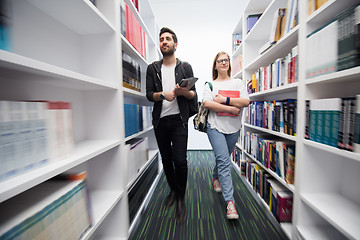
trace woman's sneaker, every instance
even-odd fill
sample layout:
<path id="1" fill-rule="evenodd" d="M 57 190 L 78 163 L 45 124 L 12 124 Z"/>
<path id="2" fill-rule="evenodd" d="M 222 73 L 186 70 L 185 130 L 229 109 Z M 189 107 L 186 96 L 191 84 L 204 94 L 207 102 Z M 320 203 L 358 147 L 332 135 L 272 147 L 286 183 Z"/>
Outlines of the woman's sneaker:
<path id="1" fill-rule="evenodd" d="M 238 219 L 239 217 L 239 216 L 236 209 L 234 204 L 233 201 L 229 201 L 227 204 L 227 218 L 230 219 Z"/>
<path id="2" fill-rule="evenodd" d="M 219 181 L 219 179 L 213 179 L 214 191 L 220 193 L 222 192 L 221 185 Z"/>

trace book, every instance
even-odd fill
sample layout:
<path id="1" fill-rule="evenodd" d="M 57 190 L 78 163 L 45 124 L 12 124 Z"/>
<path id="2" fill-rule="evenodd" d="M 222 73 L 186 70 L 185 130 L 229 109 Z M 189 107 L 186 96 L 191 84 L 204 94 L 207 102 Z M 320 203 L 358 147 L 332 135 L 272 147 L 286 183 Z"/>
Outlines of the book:
<path id="1" fill-rule="evenodd" d="M 49 132 L 47 121 L 46 104 L 42 102 L 7 101 L 0 101 L 0 166 L 0 178 L 1 180 L 24 172 L 35 167 L 40 166 L 49 161 L 48 150 L 48 145 L 47 132 Z"/>
<path id="2" fill-rule="evenodd" d="M 357 47 L 356 46 L 356 38 L 355 23 L 355 9 L 360 7 L 358 4 L 349 8 L 337 15 L 338 23 L 338 49 L 337 70 L 339 71 L 357 66 L 359 61 L 357 59 L 358 55 L 356 51 Z"/>
<path id="3" fill-rule="evenodd" d="M 128 183 L 135 179 L 142 168 L 148 160 L 149 158 L 148 151 L 149 153 L 149 148 L 148 137 L 144 137 L 146 138 L 134 138 L 127 141 L 126 144 L 128 144 L 130 150 L 128 154 Z"/>
<path id="4" fill-rule="evenodd" d="M 354 152 L 359 153 L 360 153 L 360 95 L 356 95 L 355 110 L 355 116 L 354 137 L 354 141 L 353 145 L 354 149 Z"/>
<path id="5" fill-rule="evenodd" d="M 270 32 L 269 43 L 272 44 L 276 43 L 282 37 L 284 29 L 284 26 L 286 14 L 286 10 L 285 8 L 281 8 L 276 11 L 275 11 L 272 24 L 271 30 Z"/>
<path id="6" fill-rule="evenodd" d="M 288 0 L 287 5 L 286 11 L 287 11 L 286 17 L 285 20 L 285 28 L 284 32 L 285 34 L 289 32 L 289 31 L 295 27 L 295 21 L 298 9 L 298 1 L 296 0 Z"/>
<path id="7" fill-rule="evenodd" d="M 277 202 L 276 217 L 279 222 L 291 222 L 292 220 L 293 197 L 293 194 L 290 192 L 288 191 L 279 191 L 277 194 Z"/>
<path id="8" fill-rule="evenodd" d="M 11 40 L 12 42 L 11 33 L 12 28 L 11 26 L 12 22 L 11 15 L 11 7 L 10 5 L 11 1 L 9 0 L 1 0 L 0 3 L 0 49 L 8 51 L 11 51 Z"/>
<path id="9" fill-rule="evenodd" d="M 294 184 L 295 170 L 295 146 L 288 146 L 285 155 L 286 153 L 286 160 L 285 165 L 286 163 L 285 181 L 289 184 Z"/>
<path id="10" fill-rule="evenodd" d="M 189 78 L 182 79 L 179 83 L 179 86 L 181 87 L 185 87 L 188 85 L 186 84 L 190 84 L 188 86 L 189 89 L 193 87 L 198 79 L 199 78 L 193 77 Z"/>
<path id="11" fill-rule="evenodd" d="M 85 179 L 72 181 L 60 179 L 51 179 L 20 194 L 12 198 L 11 201 L 5 201 L 0 206 L 0 211 L 2 216 L 0 220 L 0 239 L 14 239 L 14 235 L 18 239 L 56 239 L 60 236 L 64 239 L 81 239 L 82 237 L 92 225 L 92 216 L 87 186 Z"/>
<path id="12" fill-rule="evenodd" d="M 354 115 L 355 107 L 355 98 L 351 97 L 347 98 L 342 99 L 339 125 L 338 146 L 341 149 L 350 150 L 348 151 L 353 151 L 352 142 L 353 144 L 354 123 L 355 113 Z"/>
<path id="13" fill-rule="evenodd" d="M 347 138 L 346 140 L 345 149 L 349 151 L 353 151 L 354 134 L 355 126 L 355 104 L 356 98 L 352 97 L 348 99 L 348 108 L 347 126 L 346 133 Z"/>
<path id="14" fill-rule="evenodd" d="M 356 7 L 358 8 L 355 8 L 355 24 L 356 40 L 355 38 L 356 43 L 356 47 L 357 57 L 356 56 L 357 61 L 356 65 L 360 65 L 360 7 Z"/>
<path id="15" fill-rule="evenodd" d="M 44 101 L 46 104 L 46 111 L 48 115 L 47 124 L 49 129 L 48 133 L 49 157 L 50 161 L 57 161 L 69 156 L 74 148 L 74 136 L 72 110 L 70 102 L 56 101 Z"/>
<path id="16" fill-rule="evenodd" d="M 219 94 L 225 97 L 236 98 L 240 98 L 240 91 L 230 90 L 219 90 Z M 233 116 L 237 117 L 238 116 L 230 113 L 220 112 L 218 112 L 217 115 L 220 116 Z"/>
<path id="17" fill-rule="evenodd" d="M 139 132 L 139 119 L 140 121 L 139 113 L 139 109 L 138 111 L 139 105 L 135 104 L 124 104 L 124 109 L 125 129 L 125 137 L 127 137 L 138 132 Z"/>
<path id="18" fill-rule="evenodd" d="M 247 33 L 251 32 L 250 31 L 254 26 L 258 20 L 260 18 L 261 14 L 250 14 L 252 15 L 248 15 L 247 18 Z"/>

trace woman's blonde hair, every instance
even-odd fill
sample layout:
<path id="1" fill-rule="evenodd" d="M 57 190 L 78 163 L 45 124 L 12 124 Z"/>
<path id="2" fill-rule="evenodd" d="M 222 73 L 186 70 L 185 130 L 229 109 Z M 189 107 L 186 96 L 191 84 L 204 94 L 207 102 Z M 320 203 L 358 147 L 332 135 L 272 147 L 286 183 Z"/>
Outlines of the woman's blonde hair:
<path id="1" fill-rule="evenodd" d="M 219 56 L 224 54 L 227 55 L 227 56 L 229 60 L 229 68 L 227 72 L 227 74 L 230 78 L 231 76 L 231 66 L 230 59 L 229 55 L 225 52 L 222 51 L 218 53 L 215 57 L 213 62 L 212 73 L 213 80 L 215 80 L 218 76 L 218 71 L 216 69 L 216 61 L 218 60 Z"/>

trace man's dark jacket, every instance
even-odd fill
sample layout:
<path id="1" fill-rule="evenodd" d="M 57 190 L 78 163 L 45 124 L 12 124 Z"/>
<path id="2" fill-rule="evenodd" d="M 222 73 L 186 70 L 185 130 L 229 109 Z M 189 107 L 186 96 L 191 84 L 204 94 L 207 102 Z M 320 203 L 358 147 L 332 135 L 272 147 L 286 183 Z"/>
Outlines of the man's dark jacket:
<path id="1" fill-rule="evenodd" d="M 162 101 L 155 102 L 152 95 L 156 92 L 163 92 L 162 81 L 161 76 L 162 76 L 161 72 L 162 60 L 154 62 L 148 66 L 146 74 L 146 96 L 148 100 L 154 102 L 154 107 L 152 114 L 153 119 L 152 122 L 154 128 L 157 128 L 160 118 L 161 111 L 162 105 Z M 197 106 L 197 97 L 195 85 L 189 90 L 195 91 L 195 96 L 193 99 L 189 100 L 182 96 L 178 96 L 177 100 L 180 111 L 180 115 L 184 126 L 188 124 L 188 120 L 190 116 L 195 114 L 194 111 L 190 111 L 190 105 Z M 175 76 L 176 84 L 185 78 L 193 77 L 193 73 L 191 65 L 189 63 L 180 61 L 179 59 L 176 59 Z"/>

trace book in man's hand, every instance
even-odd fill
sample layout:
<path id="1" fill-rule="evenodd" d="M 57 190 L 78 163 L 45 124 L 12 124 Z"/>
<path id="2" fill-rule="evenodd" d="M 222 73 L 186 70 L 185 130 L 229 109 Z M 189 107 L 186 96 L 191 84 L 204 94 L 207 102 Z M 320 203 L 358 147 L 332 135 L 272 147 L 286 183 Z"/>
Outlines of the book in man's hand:
<path id="1" fill-rule="evenodd" d="M 230 90 L 219 90 L 219 94 L 225 97 L 236 98 L 240 98 L 240 91 Z M 239 116 L 228 112 L 218 112 L 217 115 L 220 116 L 236 116 L 234 117 Z"/>
<path id="2" fill-rule="evenodd" d="M 195 84 L 195 82 L 199 79 L 195 77 L 190 77 L 192 78 L 187 78 L 183 79 L 179 82 L 179 86 L 182 87 L 186 87 L 187 83 L 189 83 L 188 89 L 189 87 L 189 89 L 192 88 Z"/>

